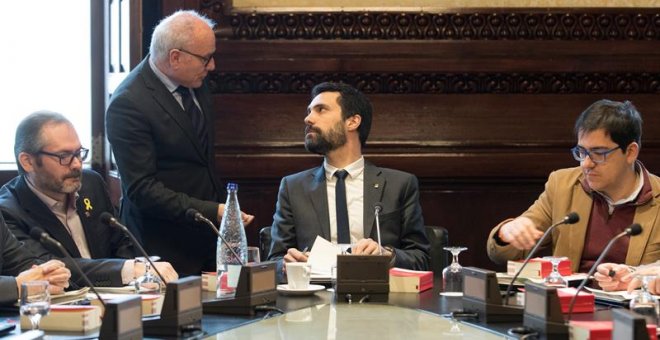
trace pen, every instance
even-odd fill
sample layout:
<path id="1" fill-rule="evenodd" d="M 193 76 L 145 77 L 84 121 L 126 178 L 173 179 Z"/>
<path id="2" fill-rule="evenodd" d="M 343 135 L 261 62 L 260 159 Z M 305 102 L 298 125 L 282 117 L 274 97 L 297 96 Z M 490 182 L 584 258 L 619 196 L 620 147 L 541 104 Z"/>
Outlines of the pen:
<path id="1" fill-rule="evenodd" d="M 308 252 L 309 248 L 307 245 L 302 251 L 303 255 L 308 256 Z"/>

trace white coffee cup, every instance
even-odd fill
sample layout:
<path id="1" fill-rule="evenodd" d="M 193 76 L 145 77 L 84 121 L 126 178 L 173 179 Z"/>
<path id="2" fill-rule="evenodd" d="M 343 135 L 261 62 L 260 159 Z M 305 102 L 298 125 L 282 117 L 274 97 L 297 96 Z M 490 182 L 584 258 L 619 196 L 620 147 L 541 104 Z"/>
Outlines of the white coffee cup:
<path id="1" fill-rule="evenodd" d="M 311 265 L 307 263 L 303 262 L 294 262 L 290 263 L 286 263 L 286 270 L 288 285 L 289 289 L 300 289 L 300 290 L 309 288 L 311 269 Z"/>

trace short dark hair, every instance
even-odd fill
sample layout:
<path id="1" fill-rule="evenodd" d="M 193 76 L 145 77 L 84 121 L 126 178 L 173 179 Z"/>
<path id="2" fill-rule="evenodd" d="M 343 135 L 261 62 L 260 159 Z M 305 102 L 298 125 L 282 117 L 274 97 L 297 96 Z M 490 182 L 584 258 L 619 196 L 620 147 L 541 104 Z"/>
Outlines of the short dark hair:
<path id="1" fill-rule="evenodd" d="M 18 173 L 22 175 L 26 173 L 19 161 L 19 154 L 22 152 L 35 155 L 44 148 L 44 143 L 41 132 L 43 127 L 48 124 L 72 124 L 64 115 L 55 112 L 47 111 L 38 111 L 29 115 L 22 120 L 17 127 L 15 137 L 14 152 L 18 169 Z"/>
<path id="2" fill-rule="evenodd" d="M 324 82 L 314 86 L 311 92 L 311 99 L 324 92 L 339 92 L 338 103 L 342 110 L 342 119 L 345 120 L 357 114 L 361 116 L 361 122 L 358 128 L 360 143 L 364 147 L 368 138 L 370 131 L 372 119 L 372 107 L 366 96 L 356 88 L 344 83 Z"/>
<path id="3" fill-rule="evenodd" d="M 625 148 L 633 142 L 641 146 L 642 126 L 642 119 L 640 114 L 632 103 L 629 101 L 620 102 L 603 99 L 592 104 L 583 112 L 579 116 L 575 124 L 574 131 L 578 138 L 581 133 L 590 132 L 601 129 L 604 129 L 611 139 L 625 151 Z"/>

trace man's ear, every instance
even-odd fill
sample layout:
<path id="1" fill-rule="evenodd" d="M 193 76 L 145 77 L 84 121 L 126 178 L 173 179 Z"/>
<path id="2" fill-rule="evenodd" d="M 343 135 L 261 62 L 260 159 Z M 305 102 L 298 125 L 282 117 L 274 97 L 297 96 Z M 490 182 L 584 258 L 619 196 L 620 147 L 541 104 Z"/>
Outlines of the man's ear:
<path id="1" fill-rule="evenodd" d="M 638 143 L 634 142 L 632 142 L 632 143 L 628 145 L 625 151 L 626 151 L 626 161 L 630 164 L 634 164 L 634 163 L 637 159 L 639 155 L 640 148 Z"/>
<path id="2" fill-rule="evenodd" d="M 361 123 L 361 117 L 359 114 L 355 114 L 347 119 L 346 122 L 346 127 L 348 131 L 354 131 L 358 129 Z"/>
<path id="3" fill-rule="evenodd" d="M 22 168 L 28 173 L 33 171 L 36 164 L 35 165 L 36 160 L 33 156 L 25 152 L 21 152 L 18 156 L 18 160 Z"/>

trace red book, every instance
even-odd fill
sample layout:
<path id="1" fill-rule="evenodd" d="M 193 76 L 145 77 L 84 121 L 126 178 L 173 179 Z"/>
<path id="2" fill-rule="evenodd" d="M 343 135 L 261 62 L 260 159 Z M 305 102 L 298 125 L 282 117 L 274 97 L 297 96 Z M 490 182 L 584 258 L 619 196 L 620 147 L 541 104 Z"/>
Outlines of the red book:
<path id="1" fill-rule="evenodd" d="M 579 340 L 608 340 L 612 339 L 613 321 L 570 321 L 570 339 Z M 657 326 L 653 324 L 648 324 L 647 328 L 650 339 L 656 339 L 656 330 Z"/>
<path id="2" fill-rule="evenodd" d="M 552 270 L 552 263 L 548 260 L 540 258 L 532 258 L 520 274 L 519 277 L 524 278 L 532 278 L 539 279 L 544 278 L 550 274 Z M 571 265 L 571 261 L 567 259 L 560 262 L 558 266 L 558 270 L 561 275 L 564 276 L 572 275 Z M 513 276 L 522 266 L 523 260 L 519 260 L 517 261 L 508 261 L 507 266 L 507 274 Z"/>
<path id="3" fill-rule="evenodd" d="M 433 288 L 433 271 L 417 271 L 398 268 L 393 268 L 389 270 L 390 282 L 390 292 L 413 292 L 418 293 Z"/>
<path id="4" fill-rule="evenodd" d="M 595 298 L 594 294 L 587 292 L 581 291 L 577 297 L 573 309 L 573 313 L 593 313 L 595 309 Z M 572 288 L 558 288 L 557 291 L 563 313 L 568 313 L 570 303 L 578 289 Z"/>

